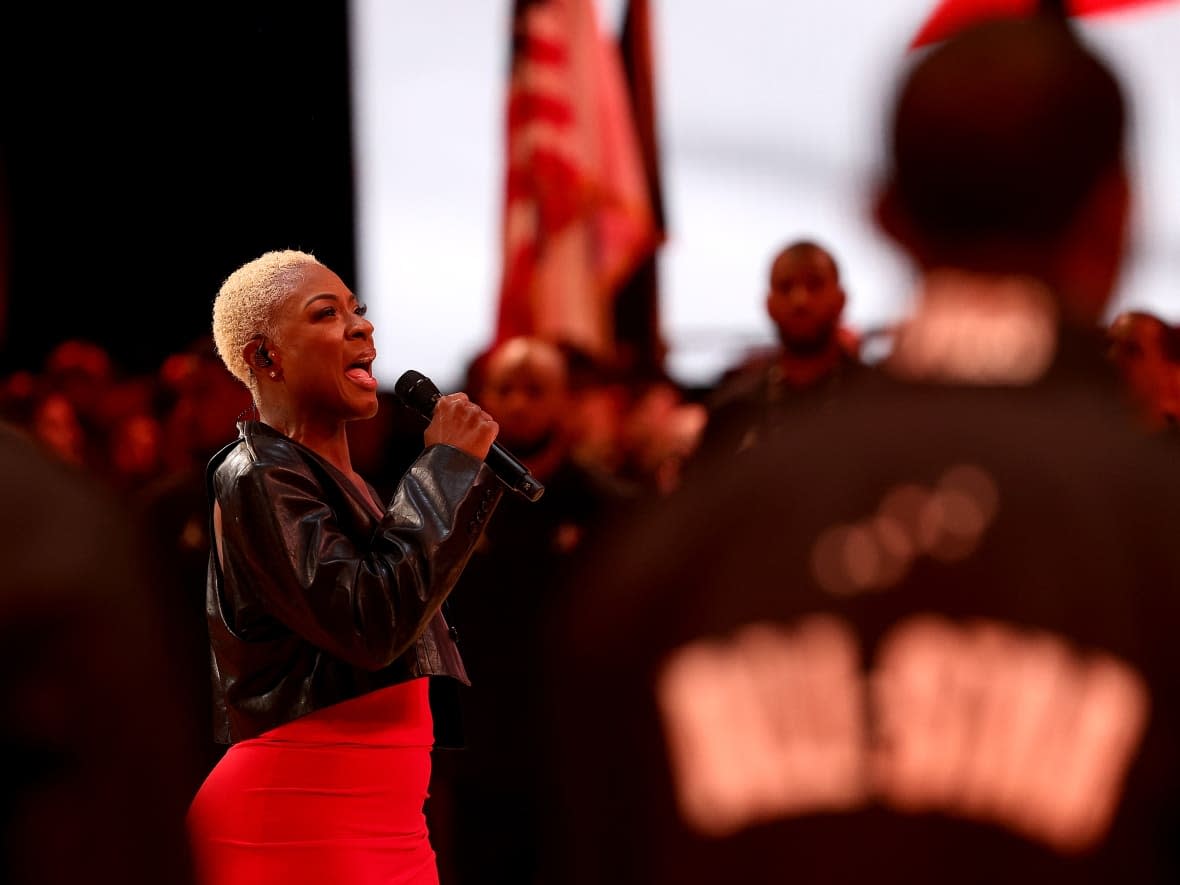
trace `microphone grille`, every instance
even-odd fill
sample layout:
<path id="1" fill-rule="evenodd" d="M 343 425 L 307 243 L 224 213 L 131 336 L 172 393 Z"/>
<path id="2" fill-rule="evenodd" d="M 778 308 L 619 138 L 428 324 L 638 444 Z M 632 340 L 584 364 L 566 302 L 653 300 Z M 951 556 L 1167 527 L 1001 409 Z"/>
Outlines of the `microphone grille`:
<path id="1" fill-rule="evenodd" d="M 427 417 L 432 414 L 435 402 L 442 394 L 431 380 L 421 373 L 415 370 L 408 370 L 401 375 L 395 385 L 394 392 L 404 405 Z"/>

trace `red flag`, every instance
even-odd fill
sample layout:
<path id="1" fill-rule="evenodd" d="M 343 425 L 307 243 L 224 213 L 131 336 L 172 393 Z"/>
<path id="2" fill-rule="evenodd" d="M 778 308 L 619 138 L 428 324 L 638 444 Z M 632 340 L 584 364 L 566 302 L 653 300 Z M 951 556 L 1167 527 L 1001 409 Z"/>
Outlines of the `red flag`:
<path id="1" fill-rule="evenodd" d="M 912 43 L 914 48 L 942 40 L 964 27 L 989 19 L 1031 16 L 1043 8 L 1043 0 L 943 0 L 920 29 Z M 1133 7 L 1152 5 L 1176 0 L 1061 0 L 1060 4 L 1069 16 L 1092 16 L 1118 11 Z"/>
<path id="2" fill-rule="evenodd" d="M 512 63 L 508 97 L 502 272 L 496 340 L 522 333 L 572 343 L 605 360 L 614 358 L 613 301 L 620 285 L 655 246 L 657 233 L 617 46 L 602 34 L 593 0 L 515 0 Z"/>

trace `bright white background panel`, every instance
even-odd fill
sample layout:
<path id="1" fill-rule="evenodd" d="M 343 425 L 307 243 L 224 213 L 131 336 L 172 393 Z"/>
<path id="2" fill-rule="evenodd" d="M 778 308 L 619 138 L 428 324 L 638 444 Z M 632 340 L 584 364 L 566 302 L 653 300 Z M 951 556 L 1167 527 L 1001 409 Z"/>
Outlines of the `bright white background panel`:
<path id="1" fill-rule="evenodd" d="M 433 379 L 444 391 L 457 389 L 466 361 L 486 344 L 494 324 L 499 261 L 503 111 L 507 65 L 510 4 L 501 0 L 432 0 L 426 3 L 355 0 L 350 7 L 357 221 L 358 295 L 368 303 L 379 353 L 375 373 L 384 389 L 391 389 L 403 370 L 417 369 Z"/>
<path id="2" fill-rule="evenodd" d="M 783 3 L 778 0 L 655 0 L 657 97 L 669 239 L 661 257 L 661 326 L 670 347 L 669 370 L 685 385 L 707 384 L 746 348 L 773 341 L 762 301 L 769 261 L 779 245 L 806 236 L 828 244 L 840 262 L 849 294 L 847 322 L 861 331 L 890 324 L 908 309 L 909 268 L 870 223 L 867 206 L 882 145 L 882 111 L 893 89 L 901 51 L 936 4 L 933 0 L 828 0 L 824 3 Z M 387 389 L 407 367 L 426 373 L 447 390 L 459 386 L 466 363 L 492 336 L 499 271 L 499 216 L 502 197 L 503 107 L 508 60 L 510 0 L 433 0 L 429 3 L 351 0 L 357 200 L 358 288 L 377 326 L 378 378 Z M 1131 101 L 1137 194 L 1133 257 L 1111 310 L 1140 306 L 1180 321 L 1180 154 L 1180 52 L 1180 3 L 1172 2 L 1085 22 L 1083 29 L 1123 78 Z M 599 7 L 607 26 L 617 27 L 622 0 L 601 0 Z"/>

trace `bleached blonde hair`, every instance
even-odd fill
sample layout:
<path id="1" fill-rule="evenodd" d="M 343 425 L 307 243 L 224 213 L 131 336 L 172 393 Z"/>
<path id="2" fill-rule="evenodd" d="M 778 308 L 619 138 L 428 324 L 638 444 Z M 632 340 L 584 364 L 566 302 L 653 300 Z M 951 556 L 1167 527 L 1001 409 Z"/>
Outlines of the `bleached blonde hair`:
<path id="1" fill-rule="evenodd" d="M 323 266 L 312 254 L 296 250 L 278 250 L 267 252 L 243 265 L 228 276 L 222 284 L 214 301 L 212 331 L 217 353 L 229 371 L 252 391 L 256 391 L 256 381 L 251 368 L 241 352 L 245 344 L 258 336 L 273 338 L 278 309 L 289 294 L 303 282 L 304 272 L 311 265 Z"/>

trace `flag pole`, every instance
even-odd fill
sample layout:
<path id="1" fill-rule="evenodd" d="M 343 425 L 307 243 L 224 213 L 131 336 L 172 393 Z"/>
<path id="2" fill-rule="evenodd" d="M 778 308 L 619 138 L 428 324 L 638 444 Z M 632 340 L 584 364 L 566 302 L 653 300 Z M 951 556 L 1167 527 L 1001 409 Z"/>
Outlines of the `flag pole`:
<path id="1" fill-rule="evenodd" d="M 665 371 L 666 344 L 662 337 L 660 319 L 658 254 L 666 234 L 666 222 L 662 188 L 660 153 L 658 134 L 651 12 L 648 0 L 628 0 L 619 42 L 631 107 L 638 137 L 652 210 L 660 240 L 625 282 L 616 296 L 614 314 L 616 342 L 621 353 L 625 371 L 635 377 L 661 376 Z"/>

